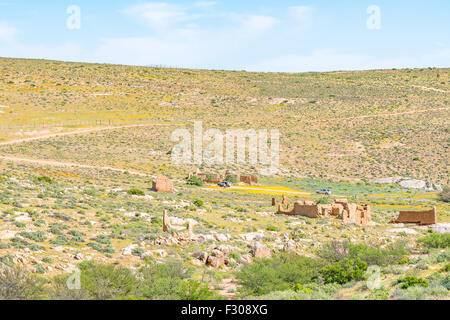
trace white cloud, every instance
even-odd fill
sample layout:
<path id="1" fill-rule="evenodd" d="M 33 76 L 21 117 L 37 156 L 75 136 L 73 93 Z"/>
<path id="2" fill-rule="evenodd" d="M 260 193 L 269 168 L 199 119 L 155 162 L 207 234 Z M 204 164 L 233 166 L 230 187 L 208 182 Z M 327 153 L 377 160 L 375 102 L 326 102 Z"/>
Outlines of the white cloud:
<path id="1" fill-rule="evenodd" d="M 26 58 L 41 59 L 47 59 L 69 61 L 89 61 L 85 59 L 89 55 L 89 51 L 86 51 L 76 43 L 66 42 L 54 46 L 36 45 L 25 44 L 14 41 L 9 43 L 8 43 L 2 47 L 0 42 L 0 52 L 2 57 Z"/>
<path id="2" fill-rule="evenodd" d="M 314 8 L 307 6 L 293 6 L 288 8 L 288 15 L 294 20 L 294 24 L 298 27 L 303 28 L 309 27 L 312 23 L 313 18 Z"/>
<path id="3" fill-rule="evenodd" d="M 0 22 L 0 41 L 11 41 L 15 39 L 18 33 L 18 30 L 14 27 L 10 26 L 8 23 L 4 22 Z"/>
<path id="4" fill-rule="evenodd" d="M 306 51 L 302 43 L 292 41 L 292 37 L 307 33 L 305 27 L 312 25 L 314 9 L 306 6 L 290 7 L 283 16 L 274 17 L 269 15 L 220 12 L 198 9 L 159 2 L 157 3 L 143 3 L 128 8 L 125 12 L 147 23 L 155 32 L 139 37 L 130 36 L 119 38 L 103 38 L 94 46 L 84 46 L 71 42 L 63 42 L 54 46 L 32 45 L 16 40 L 18 30 L 5 23 L 0 23 L 0 55 L 11 57 L 36 58 L 86 62 L 95 62 L 140 65 L 161 65 L 177 67 L 208 68 L 260 71 L 277 71 L 292 72 L 414 67 L 434 66 L 447 68 L 450 61 L 450 48 L 444 44 L 438 44 L 427 52 L 411 55 L 394 52 L 384 58 L 380 55 L 366 51 L 343 52 L 327 48 L 313 51 Z M 211 25 L 211 19 L 217 19 L 217 24 Z"/>
<path id="5" fill-rule="evenodd" d="M 178 5 L 175 5 L 162 2 L 156 3 L 149 3 L 139 4 L 131 7 L 125 10 L 124 12 L 138 17 L 151 27 L 157 30 L 162 30 L 182 22 L 186 21 L 190 19 L 190 17 L 186 11 L 186 9 Z"/>
<path id="6" fill-rule="evenodd" d="M 268 30 L 272 28 L 278 21 L 278 20 L 273 17 L 269 16 L 259 15 L 252 15 L 248 16 L 242 17 L 242 27 L 244 30 L 258 32 L 263 32 Z"/>
<path id="7" fill-rule="evenodd" d="M 380 69 L 403 68 L 416 68 L 432 66 L 433 67 L 447 67 L 450 60 L 450 48 L 438 48 L 440 49 L 418 56 L 400 56 L 389 58 L 379 58 L 371 55 L 359 53 L 349 53 L 341 52 L 331 49 L 326 49 L 316 50 L 308 54 L 293 54 L 264 59 L 257 63 L 248 66 L 244 69 L 251 71 L 278 72 L 338 71 L 343 70 L 357 70 Z"/>
<path id="8" fill-rule="evenodd" d="M 370 58 L 363 55 L 339 53 L 329 49 L 322 50 L 316 50 L 309 54 L 302 55 L 290 54 L 262 60 L 258 63 L 248 66 L 245 70 L 254 71 L 264 71 L 299 72 L 316 71 L 339 70 L 345 70 L 362 68 Z"/>
<path id="9" fill-rule="evenodd" d="M 196 6 L 201 7 L 211 7 L 216 5 L 218 3 L 214 1 L 199 1 L 195 3 Z"/>

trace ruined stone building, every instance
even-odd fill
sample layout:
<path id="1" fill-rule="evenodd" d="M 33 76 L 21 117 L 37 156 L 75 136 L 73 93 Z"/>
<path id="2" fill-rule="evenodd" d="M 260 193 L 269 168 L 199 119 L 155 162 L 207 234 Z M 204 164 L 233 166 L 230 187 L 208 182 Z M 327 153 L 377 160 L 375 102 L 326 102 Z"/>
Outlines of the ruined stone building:
<path id="1" fill-rule="evenodd" d="M 241 175 L 239 181 L 248 185 L 253 185 L 258 183 L 258 178 L 256 176 L 248 175 Z"/>
<path id="2" fill-rule="evenodd" d="M 188 178 L 195 176 L 201 179 L 203 182 L 216 184 L 229 178 L 231 178 L 236 181 L 241 182 L 248 185 L 253 185 L 258 183 L 258 177 L 251 175 L 240 175 L 240 173 L 232 173 L 228 171 L 221 173 L 209 173 L 201 172 L 199 168 L 195 172 L 188 174 Z"/>
<path id="3" fill-rule="evenodd" d="M 316 204 L 315 202 L 308 200 L 302 200 L 295 202 L 292 210 L 289 210 L 289 205 L 285 210 L 282 206 L 286 204 L 285 197 L 278 207 L 278 214 L 295 215 L 303 216 L 311 218 L 318 218 L 335 217 L 341 219 L 344 224 L 356 223 L 365 226 L 371 221 L 371 209 L 369 205 L 365 204 L 358 205 L 354 203 L 350 203 L 345 199 L 337 199 L 331 204 Z"/>
<path id="4" fill-rule="evenodd" d="M 397 219 L 390 222 L 393 223 L 412 223 L 422 225 L 429 225 L 436 224 L 437 222 L 437 216 L 436 207 L 434 207 L 430 210 L 414 211 L 399 211 L 399 215 Z"/>
<path id="5" fill-rule="evenodd" d="M 161 192 L 172 193 L 174 192 L 173 187 L 173 182 L 167 177 L 163 176 L 159 176 L 153 181 L 152 186 L 152 190 L 156 192 Z"/>

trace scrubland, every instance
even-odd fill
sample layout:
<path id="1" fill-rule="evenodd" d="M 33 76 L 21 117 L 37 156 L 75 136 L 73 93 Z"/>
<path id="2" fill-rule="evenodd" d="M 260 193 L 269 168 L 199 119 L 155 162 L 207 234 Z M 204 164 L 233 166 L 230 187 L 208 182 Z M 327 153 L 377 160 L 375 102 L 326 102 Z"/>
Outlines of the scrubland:
<path id="1" fill-rule="evenodd" d="M 388 224 L 403 209 L 422 209 L 437 206 L 439 224 L 450 222 L 448 198 L 432 187 L 449 185 L 449 69 L 423 69 L 291 74 L 152 68 L 11 59 L 0 59 L 0 221 L 0 299 L 449 299 L 449 235 L 425 226 Z M 280 175 L 261 177 L 259 165 L 201 166 L 202 170 L 214 172 L 226 169 L 260 176 L 259 185 L 252 188 L 225 189 L 187 184 L 185 177 L 197 167 L 172 164 L 170 135 L 177 127 L 192 129 L 194 120 L 202 120 L 204 128 L 280 129 Z M 373 223 L 368 226 L 344 225 L 337 219 L 313 219 L 276 215 L 270 199 L 286 195 L 291 203 L 297 199 L 323 201 L 338 198 L 371 205 Z M 375 179 L 396 176 L 427 181 L 428 190 L 407 188 L 395 183 L 374 183 Z M 175 192 L 170 195 L 151 191 L 152 179 L 161 173 L 174 181 Z M 220 250 L 227 262 L 216 268 L 199 263 L 198 256 Z M 68 290 L 65 281 L 78 268 L 81 272 L 81 290 Z M 270 257 L 259 258 L 250 254 L 256 242 L 270 251 Z M 194 224 L 195 241 L 180 239 L 188 221 Z M 163 233 L 163 210 L 168 210 L 174 229 Z M 315 194 L 316 189 L 332 189 L 330 199 Z"/>

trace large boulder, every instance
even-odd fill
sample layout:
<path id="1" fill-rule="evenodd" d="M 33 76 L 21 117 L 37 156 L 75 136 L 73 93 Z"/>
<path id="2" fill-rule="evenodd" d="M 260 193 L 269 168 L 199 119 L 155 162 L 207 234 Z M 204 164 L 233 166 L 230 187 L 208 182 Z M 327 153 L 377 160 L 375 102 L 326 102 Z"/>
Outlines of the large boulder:
<path id="1" fill-rule="evenodd" d="M 255 243 L 251 248 L 251 254 L 256 258 L 266 258 L 271 257 L 272 253 L 271 249 L 268 248 L 264 245 L 260 243 Z"/>
<path id="2" fill-rule="evenodd" d="M 225 234 L 216 234 L 214 235 L 216 240 L 220 242 L 225 242 L 229 241 L 231 237 L 229 236 L 231 235 Z"/>
<path id="3" fill-rule="evenodd" d="M 434 230 L 434 232 L 439 233 L 450 233 L 450 223 L 438 223 L 430 227 Z"/>
<path id="4" fill-rule="evenodd" d="M 288 240 L 283 246 L 283 251 L 295 251 L 297 248 L 297 244 L 292 240 Z"/>
<path id="5" fill-rule="evenodd" d="M 204 263 L 202 264 L 206 263 L 208 256 L 208 254 L 206 252 L 202 251 L 196 251 L 192 253 L 192 256 L 196 259 L 197 259 L 202 262 Z"/>
<path id="6" fill-rule="evenodd" d="M 206 264 L 214 268 L 219 268 L 225 265 L 225 257 L 223 253 L 220 250 L 214 249 L 211 254 L 207 259 Z"/>
<path id="7" fill-rule="evenodd" d="M 404 180 L 398 183 L 403 187 L 406 188 L 420 189 L 424 189 L 426 186 L 426 182 L 422 180 L 418 180 L 413 179 L 409 180 Z"/>

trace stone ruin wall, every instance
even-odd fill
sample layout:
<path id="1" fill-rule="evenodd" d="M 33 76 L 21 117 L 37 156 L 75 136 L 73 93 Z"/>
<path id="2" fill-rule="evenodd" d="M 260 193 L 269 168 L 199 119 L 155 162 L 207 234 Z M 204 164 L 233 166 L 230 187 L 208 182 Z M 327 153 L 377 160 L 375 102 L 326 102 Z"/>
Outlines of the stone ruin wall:
<path id="1" fill-rule="evenodd" d="M 159 176 L 161 177 L 157 177 L 152 183 L 152 190 L 156 192 L 174 193 L 173 185 L 173 182 L 168 178 L 164 176 Z"/>
<path id="2" fill-rule="evenodd" d="M 210 173 L 212 174 L 201 172 L 198 168 L 197 171 L 189 174 L 188 178 L 195 176 L 199 178 L 203 181 L 207 183 L 213 183 L 215 184 L 225 180 L 228 176 L 232 177 L 238 181 L 248 185 L 253 185 L 258 183 L 258 177 L 251 175 L 246 175 L 234 174 L 227 172 L 224 174 L 214 173 Z"/>
<path id="3" fill-rule="evenodd" d="M 367 225 L 371 220 L 371 209 L 369 205 L 364 204 L 360 205 L 353 203 L 348 203 L 348 201 L 344 199 L 337 199 L 331 204 L 317 204 L 308 200 L 300 200 L 295 203 L 293 209 L 289 211 L 289 205 L 283 204 L 288 208 L 283 209 L 281 203 L 278 208 L 278 214 L 295 215 L 306 216 L 304 217 L 315 218 L 338 217 L 345 224 L 355 223 L 362 225 Z"/>
<path id="4" fill-rule="evenodd" d="M 240 177 L 240 182 L 242 182 L 248 185 L 258 184 L 258 178 L 256 176 L 248 175 L 243 175 L 241 176 Z"/>
<path id="5" fill-rule="evenodd" d="M 437 218 L 436 207 L 434 207 L 430 210 L 414 211 L 399 211 L 399 215 L 397 219 L 392 222 L 394 223 L 413 223 L 421 225 L 427 225 L 436 224 L 437 222 Z"/>

